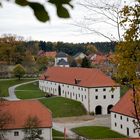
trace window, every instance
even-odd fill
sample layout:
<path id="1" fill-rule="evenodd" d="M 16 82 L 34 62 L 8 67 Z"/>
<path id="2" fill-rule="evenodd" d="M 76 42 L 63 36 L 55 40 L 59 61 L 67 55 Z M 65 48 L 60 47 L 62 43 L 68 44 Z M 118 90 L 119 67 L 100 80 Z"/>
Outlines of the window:
<path id="1" fill-rule="evenodd" d="M 114 118 L 116 118 L 116 114 L 114 114 Z"/>
<path id="2" fill-rule="evenodd" d="M 104 91 L 106 91 L 105 87 L 103 90 Z"/>
<path id="3" fill-rule="evenodd" d="M 133 133 L 135 133 L 135 129 L 133 129 Z"/>
<path id="4" fill-rule="evenodd" d="M 14 134 L 14 136 L 19 136 L 19 132 L 17 131 L 15 131 Z"/>
<path id="5" fill-rule="evenodd" d="M 95 99 L 98 99 L 98 96 L 95 96 Z"/>
<path id="6" fill-rule="evenodd" d="M 80 89 L 83 91 L 83 88 Z"/>
<path id="7" fill-rule="evenodd" d="M 70 87 L 68 86 L 67 86 L 68 88 Z"/>
<path id="8" fill-rule="evenodd" d="M 129 120 L 129 118 L 127 118 L 127 123 Z"/>
<path id="9" fill-rule="evenodd" d="M 86 92 L 86 89 L 85 90 Z"/>
<path id="10" fill-rule="evenodd" d="M 117 125 L 117 123 L 115 123 L 115 128 Z"/>
<path id="11" fill-rule="evenodd" d="M 86 100 L 86 96 L 85 94 L 85 98 Z"/>
<path id="12" fill-rule="evenodd" d="M 80 93 L 79 96 L 80 98 Z"/>
<path id="13" fill-rule="evenodd" d="M 120 116 L 121 121 L 122 120 L 122 116 Z"/>
<path id="14" fill-rule="evenodd" d="M 38 134 L 41 135 L 42 134 L 42 130 L 38 130 Z"/>
<path id="15" fill-rule="evenodd" d="M 98 92 L 98 89 L 95 89 L 95 92 Z"/>
<path id="16" fill-rule="evenodd" d="M 122 130 L 123 127 L 121 123 L 120 127 Z"/>
<path id="17" fill-rule="evenodd" d="M 74 97 L 74 93 L 73 91 L 73 95 Z"/>
<path id="18" fill-rule="evenodd" d="M 103 98 L 106 99 L 106 95 L 104 95 Z"/>
<path id="19" fill-rule="evenodd" d="M 114 98 L 114 95 L 111 95 L 111 98 Z"/>

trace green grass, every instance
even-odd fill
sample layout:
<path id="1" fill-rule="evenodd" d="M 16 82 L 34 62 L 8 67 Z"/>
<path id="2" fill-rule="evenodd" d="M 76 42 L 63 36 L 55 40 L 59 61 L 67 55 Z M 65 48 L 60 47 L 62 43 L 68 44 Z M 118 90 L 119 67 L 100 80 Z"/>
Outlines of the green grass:
<path id="1" fill-rule="evenodd" d="M 31 83 L 23 85 L 22 85 L 16 88 L 16 96 L 21 99 L 30 99 L 44 97 L 44 93 L 40 90 L 38 86 L 38 82 L 33 82 L 35 83 Z"/>
<path id="2" fill-rule="evenodd" d="M 17 90 L 38 90 L 38 82 L 33 82 L 35 83 L 31 83 L 20 86 L 15 89 Z"/>
<path id="3" fill-rule="evenodd" d="M 53 140 L 64 140 L 64 133 L 60 132 L 56 130 L 52 129 Z M 71 139 L 66 139 L 69 140 Z"/>
<path id="4" fill-rule="evenodd" d="M 125 86 L 121 86 L 120 91 L 120 96 L 122 97 L 129 89 L 129 87 L 124 85 Z"/>
<path id="5" fill-rule="evenodd" d="M 72 131 L 73 131 L 78 134 L 78 135 L 83 136 L 90 139 L 97 139 L 112 138 L 120 138 L 127 137 L 111 130 L 110 129 L 110 128 L 98 126 L 86 126 L 88 127 L 83 127 L 73 128 Z"/>
<path id="6" fill-rule="evenodd" d="M 64 117 L 77 116 L 84 115 L 86 114 L 86 110 L 85 109 L 81 103 L 70 99 L 68 99 L 61 97 L 54 97 L 50 98 L 44 99 L 39 100 L 52 111 L 53 118 L 54 117 Z"/>
<path id="7" fill-rule="evenodd" d="M 5 97 L 10 95 L 8 93 L 8 88 L 17 84 L 18 84 L 30 81 L 34 80 L 36 79 L 20 79 L 22 80 L 14 79 L 10 79 L 6 80 L 0 80 L 0 89 L 3 97 L 4 95 Z"/>

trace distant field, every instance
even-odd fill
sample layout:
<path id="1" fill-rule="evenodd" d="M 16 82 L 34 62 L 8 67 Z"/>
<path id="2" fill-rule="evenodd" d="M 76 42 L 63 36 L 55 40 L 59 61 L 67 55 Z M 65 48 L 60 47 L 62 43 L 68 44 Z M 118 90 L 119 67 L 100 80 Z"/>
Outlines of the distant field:
<path id="1" fill-rule="evenodd" d="M 70 99 L 68 99 L 61 97 L 49 97 L 51 98 L 41 99 L 40 102 L 41 102 L 51 110 L 52 112 L 53 117 L 64 117 L 77 116 L 84 115 L 86 114 L 86 110 L 85 109 L 81 103 Z"/>
<path id="2" fill-rule="evenodd" d="M 98 139 L 113 138 L 122 138 L 127 137 L 111 130 L 110 129 L 110 128 L 98 126 L 86 126 L 88 127 L 83 127 L 73 128 L 72 131 L 73 131 L 79 135 L 85 137 L 89 139 Z"/>
<path id="3" fill-rule="evenodd" d="M 34 80 L 36 79 L 20 79 L 22 80 L 14 79 L 10 79 L 6 80 L 0 80 L 0 89 L 2 93 L 2 96 L 6 96 L 4 97 L 9 96 L 8 92 L 8 88 L 17 84 L 18 84 L 30 81 Z"/>
<path id="4" fill-rule="evenodd" d="M 28 99 L 37 98 L 44 97 L 44 93 L 40 90 L 38 86 L 38 82 L 33 82 L 35 83 L 31 83 L 23 85 L 22 85 L 16 88 L 16 96 L 21 99 Z"/>

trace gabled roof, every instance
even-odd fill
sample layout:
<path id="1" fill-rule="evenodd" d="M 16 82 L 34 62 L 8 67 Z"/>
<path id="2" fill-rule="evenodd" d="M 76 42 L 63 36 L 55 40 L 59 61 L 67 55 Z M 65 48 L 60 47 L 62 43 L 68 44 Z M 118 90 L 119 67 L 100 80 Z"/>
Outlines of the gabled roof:
<path id="1" fill-rule="evenodd" d="M 85 57 L 86 56 L 83 52 L 80 52 L 76 53 L 73 57 L 75 58 L 81 56 L 79 55 L 83 55 Z"/>
<path id="2" fill-rule="evenodd" d="M 135 118 L 135 114 L 133 102 L 133 97 L 132 92 L 133 94 L 132 90 L 128 90 L 125 94 L 119 101 L 111 110 L 111 112 L 113 112 L 128 116 L 133 117 Z"/>
<path id="3" fill-rule="evenodd" d="M 39 126 L 37 127 L 42 128 L 48 128 L 52 127 L 52 119 L 51 112 L 43 105 L 38 101 L 36 100 L 29 101 L 29 100 L 24 101 L 26 100 L 22 101 L 24 100 L 20 101 L 5 101 L 5 103 L 1 106 L 0 107 L 2 107 L 1 110 L 3 112 L 7 112 L 11 115 L 13 120 L 12 123 L 8 124 L 4 129 L 19 129 L 23 128 L 23 127 L 25 123 L 25 122 L 29 116 L 34 116 L 32 117 L 36 116 L 40 122 Z"/>
<path id="4" fill-rule="evenodd" d="M 67 57 L 67 54 L 63 52 L 60 52 L 56 54 L 56 57 Z"/>
<path id="5" fill-rule="evenodd" d="M 57 53 L 55 52 L 57 51 L 53 51 L 51 52 L 45 52 L 43 56 L 55 58 Z"/>
<path id="6" fill-rule="evenodd" d="M 68 62 L 63 59 L 60 59 L 58 63 L 56 64 L 59 65 L 69 65 Z"/>
<path id="7" fill-rule="evenodd" d="M 95 55 L 97 56 L 93 59 L 92 63 L 95 64 L 100 64 L 106 61 L 107 59 L 108 58 L 104 55 Z"/>
<path id="8" fill-rule="evenodd" d="M 104 74 L 104 73 L 97 69 L 93 68 L 76 68 L 72 67 L 68 68 L 64 67 L 49 67 L 46 72 L 40 77 L 40 80 L 46 80 L 53 81 L 61 83 L 65 83 L 73 85 L 75 85 L 75 81 L 75 80 L 79 80 L 78 84 L 76 84 L 76 85 L 86 87 L 104 87 L 117 86 L 117 84 L 110 78 Z"/>

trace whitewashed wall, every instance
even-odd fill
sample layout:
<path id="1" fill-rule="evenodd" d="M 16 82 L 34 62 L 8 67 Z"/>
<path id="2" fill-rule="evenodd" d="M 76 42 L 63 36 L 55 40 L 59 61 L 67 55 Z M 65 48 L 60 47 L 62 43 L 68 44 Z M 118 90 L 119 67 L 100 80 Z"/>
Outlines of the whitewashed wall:
<path id="1" fill-rule="evenodd" d="M 47 81 L 40 80 L 39 83 L 39 88 L 45 92 L 51 93 L 51 94 L 59 96 L 58 86 L 59 87 L 60 85 L 61 89 L 61 96 L 64 97 L 79 101 L 82 103 L 88 112 L 94 112 L 95 114 L 95 110 L 96 106 L 102 106 L 102 114 L 107 114 L 107 109 L 109 105 L 114 105 L 119 101 L 120 97 L 120 87 L 116 87 L 112 93 L 111 88 L 112 87 L 96 88 L 90 88 L 80 87 L 75 85 L 71 85 L 58 83 Z M 95 99 L 95 96 L 98 96 L 98 99 Z M 105 94 L 106 98 L 106 99 L 103 98 Z M 104 88 L 107 91 L 103 91 Z M 97 88 L 98 92 L 95 91 Z M 112 97 L 113 94 L 113 99 Z"/>
<path id="2" fill-rule="evenodd" d="M 119 101 L 120 97 L 120 87 L 118 87 L 114 88 L 114 91 L 111 91 L 111 87 L 104 87 L 100 88 L 91 88 L 89 92 L 90 92 L 90 112 L 95 112 L 95 108 L 98 106 L 101 106 L 102 108 L 102 114 L 107 114 L 107 109 L 109 105 L 113 105 L 113 106 Z"/>
<path id="3" fill-rule="evenodd" d="M 55 66 L 57 66 L 57 63 L 62 59 L 63 59 L 67 62 L 68 62 L 67 57 L 57 57 L 59 58 L 55 58 Z"/>
<path id="4" fill-rule="evenodd" d="M 138 133 L 136 132 L 138 131 L 134 131 L 135 126 L 134 125 L 133 120 L 135 120 L 135 121 L 137 120 L 128 116 L 122 115 L 117 113 L 111 112 L 111 129 L 115 131 L 130 137 L 139 137 Z M 127 129 L 129 129 L 129 136 L 127 133 Z"/>
<path id="5" fill-rule="evenodd" d="M 24 136 L 24 133 L 22 129 L 17 129 L 15 130 L 11 130 L 7 131 L 6 135 L 5 133 L 5 138 L 8 140 L 23 140 Z M 53 140 L 52 135 L 52 129 L 50 128 L 41 128 L 42 132 L 42 135 L 41 135 L 44 139 L 45 140 Z M 14 136 L 14 132 L 18 132 L 19 134 L 19 136 Z"/>

